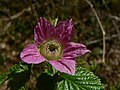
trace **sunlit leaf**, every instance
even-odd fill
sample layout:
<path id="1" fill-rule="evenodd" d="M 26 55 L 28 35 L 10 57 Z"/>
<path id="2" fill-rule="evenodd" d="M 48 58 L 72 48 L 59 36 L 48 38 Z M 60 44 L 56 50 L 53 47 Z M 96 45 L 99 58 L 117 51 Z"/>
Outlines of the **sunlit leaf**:
<path id="1" fill-rule="evenodd" d="M 104 88 L 99 79 L 98 80 L 98 76 L 97 78 L 93 73 L 88 71 L 87 69 L 80 67 L 78 67 L 77 70 L 76 75 L 73 76 L 71 75 L 66 74 L 60 75 L 65 79 L 58 83 L 58 85 L 57 90 L 104 90 Z"/>
<path id="2" fill-rule="evenodd" d="M 16 64 L 12 66 L 9 70 L 9 72 L 14 73 L 20 73 L 24 71 L 27 71 L 29 69 L 30 65 L 25 64 L 21 63 L 17 64 Z"/>
<path id="3" fill-rule="evenodd" d="M 4 74 L 0 74 L 0 85 L 1 85 L 7 80 L 8 76 L 7 77 L 8 73 L 2 73 Z"/>
<path id="4" fill-rule="evenodd" d="M 58 19 L 59 18 L 55 18 L 55 19 L 51 21 L 52 25 L 55 26 L 57 25 Z"/>
<path id="5" fill-rule="evenodd" d="M 12 87 L 13 83 L 14 84 L 16 88 L 16 85 L 18 87 L 16 84 L 17 82 L 20 88 L 20 85 L 21 85 L 22 88 L 23 84 L 25 85 L 25 83 L 28 79 L 31 71 L 31 65 L 29 65 L 22 63 L 18 63 L 20 64 L 16 64 L 11 67 L 10 68 L 10 69 L 2 74 L 0 74 L 0 85 L 2 85 L 6 80 L 10 80 L 9 81 L 8 87 Z M 19 84 L 20 82 L 21 84 Z"/>
<path id="6" fill-rule="evenodd" d="M 30 78 L 31 69 L 31 65 L 29 65 L 22 63 L 18 63 L 20 64 L 17 64 L 13 66 L 9 69 L 10 74 L 9 75 L 9 79 L 10 79 L 8 83 L 8 85 L 7 85 L 10 90 L 25 90 L 25 87 L 26 83 Z"/>

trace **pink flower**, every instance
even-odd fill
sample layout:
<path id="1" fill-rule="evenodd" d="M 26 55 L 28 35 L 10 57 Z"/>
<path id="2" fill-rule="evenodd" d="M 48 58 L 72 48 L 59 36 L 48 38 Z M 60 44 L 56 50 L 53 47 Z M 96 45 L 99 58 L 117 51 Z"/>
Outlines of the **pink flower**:
<path id="1" fill-rule="evenodd" d="M 76 62 L 75 59 L 76 57 L 84 55 L 86 53 L 90 52 L 90 50 L 89 50 L 82 44 L 71 42 L 70 41 L 71 37 L 73 33 L 73 24 L 72 20 L 67 20 L 61 23 L 58 23 L 55 27 L 51 25 L 52 24 L 45 19 L 46 18 L 41 17 L 38 21 L 38 22 L 35 28 L 34 29 L 34 37 L 35 43 L 27 45 L 23 50 L 20 55 L 20 56 L 22 60 L 23 61 L 29 64 L 39 64 L 39 63 L 47 61 L 48 62 L 56 69 L 61 72 L 62 72 L 74 75 L 75 73 L 75 66 Z"/>

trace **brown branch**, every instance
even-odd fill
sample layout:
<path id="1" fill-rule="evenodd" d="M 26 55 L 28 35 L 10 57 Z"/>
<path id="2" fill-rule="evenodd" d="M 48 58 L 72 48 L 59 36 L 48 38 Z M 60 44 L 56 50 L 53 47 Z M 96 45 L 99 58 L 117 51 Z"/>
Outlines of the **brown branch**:
<path id="1" fill-rule="evenodd" d="M 118 21 L 120 21 L 120 17 L 115 16 L 110 14 L 109 17 Z"/>
<path id="2" fill-rule="evenodd" d="M 15 19 L 21 16 L 23 13 L 31 10 L 29 6 L 28 8 L 24 9 L 20 12 L 10 17 L 11 20 Z"/>
<path id="3" fill-rule="evenodd" d="M 31 8 L 29 7 L 27 8 L 26 8 L 16 14 L 12 16 L 7 17 L 9 18 L 4 18 L 0 19 L 1 22 L 4 23 L 2 22 L 7 22 L 7 25 L 3 28 L 4 29 L 0 28 L 0 33 L 1 31 L 5 31 L 10 27 L 11 23 L 11 19 L 12 20 L 16 19 L 22 15 L 26 12 L 32 11 L 31 10 Z"/>
<path id="4" fill-rule="evenodd" d="M 3 18 L 2 21 L 8 21 L 13 20 L 19 17 L 25 13 L 26 12 L 32 11 L 31 10 L 31 8 L 29 7 L 27 8 L 26 8 L 14 15 L 9 17 L 10 18 Z"/>
<path id="5" fill-rule="evenodd" d="M 31 9 L 32 14 L 35 20 L 37 21 L 37 19 L 35 11 L 33 7 L 32 2 L 33 1 L 29 0 L 29 5 Z"/>
<path id="6" fill-rule="evenodd" d="M 96 11 L 93 7 L 93 5 L 90 1 L 86 0 L 85 0 L 87 4 L 89 4 L 93 12 L 97 19 L 99 25 L 101 29 L 103 36 L 103 62 L 105 62 L 105 31 L 100 20 Z"/>
<path id="7" fill-rule="evenodd" d="M 114 26 L 117 33 L 120 34 L 120 33 L 119 29 L 114 20 L 112 20 L 112 22 Z M 117 38 L 120 40 L 120 37 Z"/>
<path id="8" fill-rule="evenodd" d="M 84 42 L 87 44 L 85 45 L 90 45 L 98 43 L 103 41 L 103 39 L 95 39 L 97 40 L 88 41 Z M 114 35 L 106 37 L 105 36 L 105 40 L 111 40 L 111 39 L 120 37 L 120 34 L 114 34 Z"/>

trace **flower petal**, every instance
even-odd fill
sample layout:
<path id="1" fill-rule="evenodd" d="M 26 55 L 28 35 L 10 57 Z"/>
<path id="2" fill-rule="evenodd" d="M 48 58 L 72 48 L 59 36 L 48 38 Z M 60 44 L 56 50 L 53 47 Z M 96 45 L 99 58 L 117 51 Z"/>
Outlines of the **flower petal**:
<path id="1" fill-rule="evenodd" d="M 72 58 L 63 58 L 65 59 L 57 60 L 50 60 L 49 63 L 56 69 L 61 72 L 62 72 L 73 75 L 75 74 L 75 65 L 76 63 L 74 59 Z"/>
<path id="2" fill-rule="evenodd" d="M 25 62 L 31 64 L 37 64 L 45 61 L 46 59 L 40 54 L 36 45 L 34 44 L 30 44 L 26 46 L 23 50 L 20 55 L 20 58 Z"/>
<path id="3" fill-rule="evenodd" d="M 72 18 L 71 20 L 67 20 L 63 22 L 57 24 L 56 29 L 56 38 L 58 38 L 58 40 L 62 42 L 66 42 L 70 41 L 71 38 L 73 34 L 73 25 Z"/>
<path id="4" fill-rule="evenodd" d="M 64 52 L 64 55 L 62 56 L 66 57 L 70 56 L 71 57 L 75 57 L 73 58 L 80 56 L 81 56 L 91 51 L 87 49 L 86 46 L 85 46 L 82 44 L 71 42 L 69 42 L 66 46 L 66 47 L 63 52 Z"/>
<path id="5" fill-rule="evenodd" d="M 36 43 L 41 43 L 45 40 L 52 37 L 54 35 L 55 29 L 51 24 L 51 23 L 46 20 L 45 18 L 41 17 L 38 21 L 38 22 L 35 28 L 34 29 L 34 39 Z"/>

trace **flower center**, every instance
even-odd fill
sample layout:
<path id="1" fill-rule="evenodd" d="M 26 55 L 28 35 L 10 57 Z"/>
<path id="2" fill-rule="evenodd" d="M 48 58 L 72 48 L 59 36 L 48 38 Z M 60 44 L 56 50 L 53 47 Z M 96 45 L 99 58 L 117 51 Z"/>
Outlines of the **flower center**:
<path id="1" fill-rule="evenodd" d="M 58 47 L 54 44 L 50 44 L 52 45 L 49 45 L 49 49 L 51 52 L 55 51 Z"/>
<path id="2" fill-rule="evenodd" d="M 41 43 L 40 52 L 47 60 L 57 60 L 61 58 L 62 52 L 62 48 L 60 44 L 61 43 L 56 42 L 58 41 L 53 40 L 49 41 L 48 41 L 42 44 Z"/>

